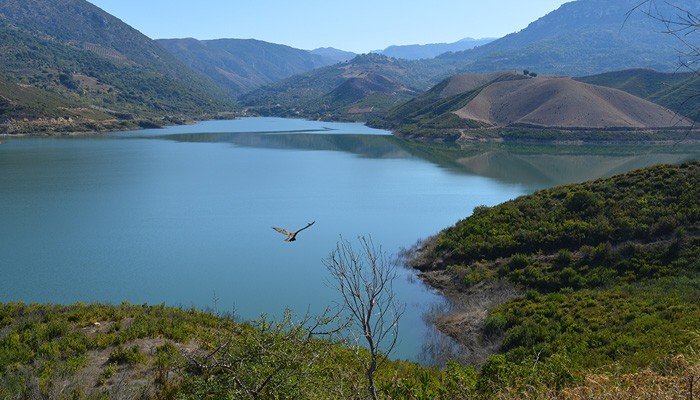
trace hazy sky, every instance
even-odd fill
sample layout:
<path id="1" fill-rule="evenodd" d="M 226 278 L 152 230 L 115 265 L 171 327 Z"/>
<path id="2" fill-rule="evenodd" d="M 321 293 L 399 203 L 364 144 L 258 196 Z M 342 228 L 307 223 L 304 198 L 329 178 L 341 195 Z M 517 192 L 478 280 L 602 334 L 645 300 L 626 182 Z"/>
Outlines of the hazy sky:
<path id="1" fill-rule="evenodd" d="M 308 49 L 329 46 L 357 52 L 366 52 L 396 44 L 451 42 L 466 37 L 498 37 L 522 29 L 535 20 L 571 0 L 359 0 L 349 1 L 327 0 L 88 0 L 153 38 L 193 37 L 200 39 L 227 38 L 253 38 Z"/>

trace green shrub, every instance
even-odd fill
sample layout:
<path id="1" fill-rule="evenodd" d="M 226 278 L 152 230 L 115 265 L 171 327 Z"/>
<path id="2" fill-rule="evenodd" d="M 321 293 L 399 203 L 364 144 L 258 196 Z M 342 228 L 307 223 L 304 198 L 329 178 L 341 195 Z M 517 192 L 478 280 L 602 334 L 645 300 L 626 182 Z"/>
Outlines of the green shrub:
<path id="1" fill-rule="evenodd" d="M 115 363 L 109 363 L 103 370 L 98 378 L 97 382 L 99 386 L 106 384 L 112 376 L 114 376 L 118 371 L 119 366 Z"/>
<path id="2" fill-rule="evenodd" d="M 125 364 L 130 365 L 145 364 L 148 360 L 145 354 L 143 354 L 138 346 L 135 345 L 129 348 L 118 347 L 110 353 L 109 357 L 108 362 L 117 364 L 121 365 Z"/>

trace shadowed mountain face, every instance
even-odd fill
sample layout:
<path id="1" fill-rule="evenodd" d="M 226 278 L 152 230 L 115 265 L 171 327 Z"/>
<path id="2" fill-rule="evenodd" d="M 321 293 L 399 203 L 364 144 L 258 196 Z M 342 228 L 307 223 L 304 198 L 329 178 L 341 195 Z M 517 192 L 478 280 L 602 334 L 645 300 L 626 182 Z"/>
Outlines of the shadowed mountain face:
<path id="1" fill-rule="evenodd" d="M 210 80 L 194 72 L 175 59 L 153 41 L 119 20 L 84 0 L 5 0 L 0 3 L 0 70 L 9 87 L 18 84 L 25 88 L 26 96 L 15 93 L 1 93 L 10 103 L 8 112 L 2 114 L 5 119 L 20 117 L 31 119 L 64 117 L 98 122 L 107 119 L 131 119 L 142 116 L 161 116 L 169 114 L 187 114 L 191 116 L 206 112 L 215 112 L 230 107 L 225 95 Z M 44 93 L 47 99 L 40 106 L 34 99 L 45 96 L 35 93 Z"/>
<path id="2" fill-rule="evenodd" d="M 336 63 L 337 58 L 294 48 L 287 46 L 249 39 L 225 39 L 200 41 L 195 39 L 164 39 L 156 41 L 165 49 L 181 61 L 193 69 L 209 77 L 232 95 L 239 95 L 258 88 L 263 85 L 279 81 L 291 76 Z"/>
<path id="3" fill-rule="evenodd" d="M 374 53 L 382 54 L 390 57 L 411 60 L 426 59 L 430 59 L 442 54 L 449 52 L 457 52 L 467 50 L 492 42 L 496 38 L 484 38 L 480 39 L 466 38 L 453 43 L 439 43 L 420 45 L 399 45 L 391 46 L 383 50 L 374 51 Z"/>
<path id="4" fill-rule="evenodd" d="M 635 12 L 626 20 L 627 13 L 641 2 L 634 0 L 578 0 L 563 5 L 558 9 L 530 24 L 527 28 L 472 50 L 446 54 L 439 57 L 459 64 L 464 72 L 482 72 L 507 69 L 521 70 L 528 69 L 541 73 L 572 75 L 584 75 L 628 68 L 650 68 L 663 71 L 673 71 L 678 65 L 678 42 L 676 38 L 661 33 L 665 27 L 640 11 Z M 695 0 L 673 0 L 654 2 L 662 15 L 674 15 L 679 12 L 676 6 L 698 14 L 700 3 Z M 686 39 L 700 45 L 700 35 L 691 34 Z"/>

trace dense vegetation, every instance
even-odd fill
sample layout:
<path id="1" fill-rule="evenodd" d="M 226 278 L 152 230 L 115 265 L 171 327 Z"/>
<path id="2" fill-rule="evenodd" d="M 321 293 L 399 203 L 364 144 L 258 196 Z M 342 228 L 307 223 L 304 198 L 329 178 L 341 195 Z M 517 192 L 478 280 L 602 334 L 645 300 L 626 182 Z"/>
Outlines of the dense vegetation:
<path id="1" fill-rule="evenodd" d="M 478 207 L 473 215 L 441 233 L 416 261 L 423 270 L 442 270 L 457 279 L 459 289 L 477 288 L 490 281 L 506 281 L 525 292 L 525 296 L 504 303 L 491 310 L 483 325 L 483 336 L 502 341 L 499 354 L 490 357 L 483 369 L 503 371 L 503 383 L 523 365 L 537 364 L 551 372 L 549 384 L 556 385 L 574 381 L 585 371 L 610 368 L 631 371 L 650 366 L 665 370 L 672 355 L 692 352 L 692 345 L 698 338 L 700 321 L 700 161 L 676 166 L 657 166 L 601 180 L 549 189 L 490 208 Z"/>
<path id="2" fill-rule="evenodd" d="M 25 119 L 34 120 L 53 118 L 76 119 L 74 127 L 79 129 L 89 124 L 100 125 L 106 121 L 113 125 L 115 120 L 130 121 L 137 119 L 168 123 L 163 117 L 197 116 L 227 110 L 232 106 L 220 90 L 210 81 L 188 69 L 147 37 L 86 1 L 80 0 L 62 1 L 50 0 L 12 1 L 0 3 L 0 78 L 6 83 L 1 94 L 6 100 L 0 119 L 3 131 L 11 132 L 21 130 L 9 122 Z M 20 85 L 28 91 L 45 94 L 50 99 L 37 108 L 32 96 L 25 98 L 15 95 L 12 85 Z M 49 125 L 55 121 L 43 120 L 42 124 Z"/>
<path id="3" fill-rule="evenodd" d="M 662 257 L 665 253 L 658 248 L 646 255 L 652 245 L 662 245 L 676 251 L 670 261 L 679 260 L 681 270 L 686 270 L 693 257 L 685 259 L 685 251 L 698 251 L 696 237 L 700 215 L 700 163 L 691 163 L 680 166 L 655 167 L 594 182 L 554 188 L 508 202 L 494 208 L 477 208 L 472 216 L 440 234 L 436 251 L 444 252 L 449 264 L 454 260 L 470 263 L 483 259 L 493 259 L 542 253 L 552 254 L 561 250 L 580 251 L 579 256 L 559 268 L 573 267 L 592 273 L 599 264 L 605 267 L 607 275 L 635 280 L 635 275 L 627 276 L 636 267 L 625 262 L 632 257 L 644 257 L 646 270 L 653 278 L 660 270 L 648 266 L 664 264 L 668 269 L 672 263 L 652 260 L 646 257 Z M 618 266 L 610 262 L 618 256 L 623 264 Z M 547 260 L 547 265 L 554 268 L 556 260 Z M 662 275 L 675 274 L 679 272 L 674 269 Z M 609 243 L 610 247 L 590 248 Z"/>

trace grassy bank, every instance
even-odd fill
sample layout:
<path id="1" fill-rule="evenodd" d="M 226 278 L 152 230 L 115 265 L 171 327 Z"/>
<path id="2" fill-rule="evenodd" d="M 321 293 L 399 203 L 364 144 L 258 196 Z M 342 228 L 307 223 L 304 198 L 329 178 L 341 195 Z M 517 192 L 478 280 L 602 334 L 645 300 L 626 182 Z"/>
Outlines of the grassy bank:
<path id="1" fill-rule="evenodd" d="M 585 376 L 593 371 L 611 373 L 633 373 L 649 367 L 663 372 L 671 369 L 674 354 L 694 355 L 700 333 L 700 164 L 693 162 L 677 166 L 657 166 L 606 179 L 549 189 L 493 207 L 478 207 L 472 216 L 444 231 L 424 245 L 413 258 L 414 265 L 423 270 L 425 279 L 437 287 L 443 287 L 456 302 L 455 315 L 465 315 L 460 303 L 468 301 L 464 294 L 475 297 L 497 283 L 512 288 L 522 296 L 493 298 L 480 316 L 473 312 L 469 321 L 445 318 L 443 326 L 452 336 L 464 343 L 497 343 L 495 353 L 484 359 L 483 370 L 503 377 L 490 381 L 503 385 L 523 379 L 530 383 L 544 382 L 551 387 L 562 387 L 585 381 Z M 527 375 L 534 364 L 550 373 L 536 376 Z M 469 328 L 469 335 L 460 335 L 460 331 Z"/>

